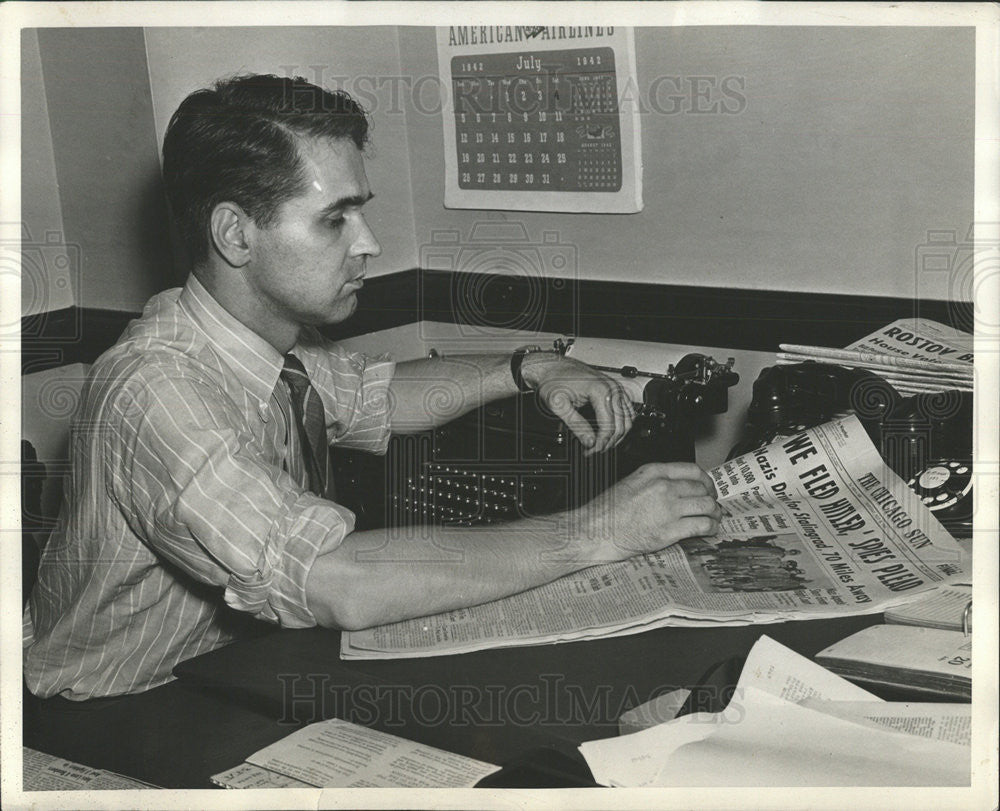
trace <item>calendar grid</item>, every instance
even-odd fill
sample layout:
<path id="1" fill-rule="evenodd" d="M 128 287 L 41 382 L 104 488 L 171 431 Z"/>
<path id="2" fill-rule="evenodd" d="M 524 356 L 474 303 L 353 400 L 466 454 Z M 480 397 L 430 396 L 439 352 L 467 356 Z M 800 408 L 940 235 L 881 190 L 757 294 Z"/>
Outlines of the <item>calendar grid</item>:
<path id="1" fill-rule="evenodd" d="M 452 57 L 451 67 L 454 98 L 459 188 L 469 190 L 601 192 L 618 192 L 622 187 L 623 169 L 621 136 L 614 49 L 594 48 Z"/>

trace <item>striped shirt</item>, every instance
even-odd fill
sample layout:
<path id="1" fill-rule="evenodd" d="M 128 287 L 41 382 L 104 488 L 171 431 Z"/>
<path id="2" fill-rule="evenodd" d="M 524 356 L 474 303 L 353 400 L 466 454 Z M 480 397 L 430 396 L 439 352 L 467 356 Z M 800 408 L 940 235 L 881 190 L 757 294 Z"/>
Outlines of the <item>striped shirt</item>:
<path id="1" fill-rule="evenodd" d="M 278 380 L 284 357 L 220 306 L 194 276 L 182 287 L 156 295 L 113 347 L 98 359 L 88 377 L 70 435 L 71 476 L 67 482 L 59 521 L 44 551 L 37 584 L 30 598 L 31 637 L 25 652 L 25 683 L 40 698 L 59 694 L 74 700 L 139 692 L 172 680 L 171 669 L 179 662 L 226 644 L 247 631 L 253 617 L 288 628 L 316 625 L 306 603 L 305 582 L 316 555 L 334 549 L 354 527 L 354 513 L 312 493 L 290 415 L 287 388 Z M 323 401 L 329 441 L 344 446 L 384 454 L 389 436 L 388 389 L 395 366 L 387 357 L 370 358 L 341 349 L 308 328 L 294 349 Z"/>

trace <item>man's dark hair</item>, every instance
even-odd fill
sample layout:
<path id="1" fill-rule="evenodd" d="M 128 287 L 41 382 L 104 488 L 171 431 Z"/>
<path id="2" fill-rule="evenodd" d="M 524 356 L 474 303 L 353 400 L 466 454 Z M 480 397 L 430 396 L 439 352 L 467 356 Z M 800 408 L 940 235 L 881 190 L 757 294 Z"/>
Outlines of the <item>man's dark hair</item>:
<path id="1" fill-rule="evenodd" d="M 218 81 L 211 88 L 195 91 L 184 100 L 170 119 L 163 145 L 163 172 L 167 195 L 180 235 L 194 264 L 208 257 L 208 228 L 212 210 L 221 202 L 229 201 L 240 205 L 259 227 L 271 224 L 280 205 L 301 192 L 306 182 L 297 142 L 300 137 L 348 139 L 362 150 L 368 138 L 368 116 L 362 107 L 345 91 L 327 91 L 298 77 L 286 78 L 271 75 L 246 75 Z"/>

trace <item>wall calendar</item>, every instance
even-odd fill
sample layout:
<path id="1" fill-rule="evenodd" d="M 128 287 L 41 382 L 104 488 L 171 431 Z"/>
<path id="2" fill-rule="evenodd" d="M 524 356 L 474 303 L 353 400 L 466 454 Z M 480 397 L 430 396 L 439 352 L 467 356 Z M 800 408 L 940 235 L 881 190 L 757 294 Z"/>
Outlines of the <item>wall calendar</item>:
<path id="1" fill-rule="evenodd" d="M 454 26 L 437 28 L 438 57 L 444 100 L 445 207 L 600 213 L 630 213 L 642 210 L 640 131 L 633 30 L 617 27 Z"/>

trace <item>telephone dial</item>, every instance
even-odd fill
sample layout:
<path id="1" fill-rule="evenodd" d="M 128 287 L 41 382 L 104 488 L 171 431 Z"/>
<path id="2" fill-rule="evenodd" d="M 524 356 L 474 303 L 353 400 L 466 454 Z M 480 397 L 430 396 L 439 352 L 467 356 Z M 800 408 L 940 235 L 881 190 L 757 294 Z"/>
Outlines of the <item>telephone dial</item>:
<path id="1" fill-rule="evenodd" d="M 595 367 L 646 381 L 631 430 L 614 449 L 589 456 L 571 431 L 531 392 L 489 403 L 435 429 L 414 434 L 392 436 L 385 457 L 333 447 L 333 474 L 339 502 L 355 512 L 357 529 L 428 524 L 463 526 L 486 525 L 572 509 L 586 502 L 645 463 L 653 461 L 694 461 L 695 426 L 701 416 L 726 412 L 729 388 L 738 382 L 731 358 L 723 365 L 701 354 L 688 354 L 664 373 L 644 372 L 630 366 L 614 369 Z M 564 354 L 573 339 L 554 342 L 555 349 Z M 593 422 L 593 411 L 586 407 L 580 412 Z"/>
<path id="2" fill-rule="evenodd" d="M 855 413 L 888 465 L 901 477 L 946 528 L 955 534 L 969 535 L 972 522 L 972 393 L 954 390 L 902 397 L 889 382 L 871 372 L 818 362 L 807 362 L 765 368 L 755 381 L 743 437 L 731 450 L 729 459 L 837 417 Z"/>

